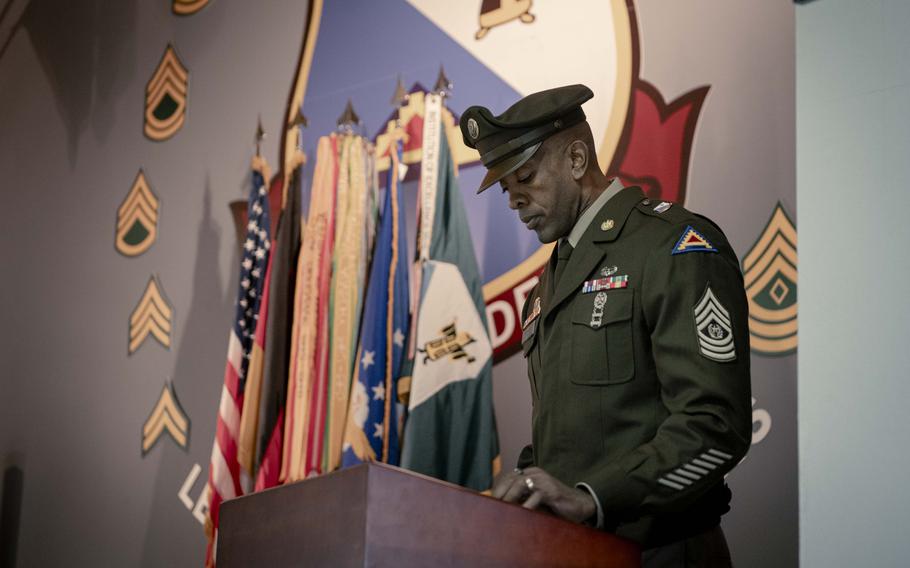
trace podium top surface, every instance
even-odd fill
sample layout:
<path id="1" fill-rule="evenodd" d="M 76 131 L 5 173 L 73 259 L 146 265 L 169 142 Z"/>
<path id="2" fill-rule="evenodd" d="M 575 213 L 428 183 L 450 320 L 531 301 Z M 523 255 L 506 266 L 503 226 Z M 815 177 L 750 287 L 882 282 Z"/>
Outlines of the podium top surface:
<path id="1" fill-rule="evenodd" d="M 385 464 L 369 463 L 224 502 L 221 507 L 217 558 L 219 568 L 242 566 L 441 566 L 541 566 L 602 566 L 610 568 L 629 568 L 641 566 L 639 546 L 608 533 L 578 525 L 543 512 L 531 511 L 459 486 Z"/>

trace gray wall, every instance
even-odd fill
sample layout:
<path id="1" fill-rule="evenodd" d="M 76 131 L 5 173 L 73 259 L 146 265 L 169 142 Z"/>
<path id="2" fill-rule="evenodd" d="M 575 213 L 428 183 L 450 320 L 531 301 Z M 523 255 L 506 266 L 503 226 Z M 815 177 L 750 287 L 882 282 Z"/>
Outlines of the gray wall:
<path id="1" fill-rule="evenodd" d="M 224 364 L 236 271 L 235 234 L 227 203 L 246 193 L 257 113 L 270 133 L 262 152 L 274 160 L 291 77 L 295 70 L 307 5 L 299 0 L 256 2 L 214 0 L 199 14 L 183 18 L 170 14 L 170 2 L 33 0 L 0 63 L 0 166 L 3 203 L 3 390 L 0 396 L 0 457 L 21 461 L 25 472 L 19 566 L 200 566 L 205 552 L 202 528 L 176 495 L 195 462 L 207 472 Z M 173 42 L 190 74 L 188 121 L 172 139 L 157 144 L 142 135 L 144 89 L 168 42 Z M 114 250 L 115 213 L 141 166 L 161 204 L 158 242 L 141 257 L 127 259 Z M 171 351 L 149 339 L 134 356 L 127 356 L 127 320 L 152 273 L 157 274 L 176 314 Z M 191 420 L 190 445 L 186 453 L 165 436 L 145 458 L 140 457 L 140 430 L 167 379 L 173 379 L 178 398 Z M 189 494 L 195 500 L 204 482 L 199 478 Z"/>
<path id="2" fill-rule="evenodd" d="M 904 0 L 824 0 L 797 9 L 797 153 L 800 244 L 800 344 L 799 379 L 801 523 L 801 564 L 806 567 L 907 566 L 910 495 L 905 484 L 910 465 L 906 411 L 910 393 L 907 370 L 910 366 L 910 305 L 905 294 L 910 273 L 908 258 L 910 195 L 910 62 L 910 4 Z"/>

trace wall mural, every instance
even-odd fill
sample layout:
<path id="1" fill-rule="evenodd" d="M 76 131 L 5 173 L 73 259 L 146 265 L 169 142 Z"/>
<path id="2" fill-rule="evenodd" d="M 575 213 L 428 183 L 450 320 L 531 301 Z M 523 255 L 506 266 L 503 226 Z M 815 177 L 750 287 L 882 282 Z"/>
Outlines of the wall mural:
<path id="1" fill-rule="evenodd" d="M 355 12 L 345 2 L 312 2 L 298 68 L 293 76 L 279 163 L 282 167 L 269 187 L 287 193 L 301 149 L 314 156 L 318 137 L 336 131 L 335 119 L 346 101 L 352 101 L 360 116 L 357 127 L 375 143 L 378 171 L 389 168 L 389 137 L 398 124 L 408 133 L 401 160 L 411 166 L 403 180 L 404 207 L 415 212 L 426 87 L 442 64 L 453 81 L 455 95 L 445 102 L 445 134 L 455 160 L 484 282 L 483 292 L 495 364 L 505 362 L 518 353 L 521 309 L 549 255 L 550 245 L 541 246 L 492 191 L 475 198 L 473 193 L 484 173 L 475 151 L 463 145 L 457 125 L 459 110 L 470 104 L 483 104 L 499 112 L 525 94 L 563 84 L 586 83 L 596 95 L 584 108 L 595 137 L 601 168 L 627 185 L 640 185 L 652 199 L 686 204 L 693 146 L 701 117 L 710 111 L 711 84 L 690 84 L 669 101 L 659 87 L 641 77 L 641 62 L 648 52 L 637 22 L 634 0 L 580 0 L 572 4 L 526 0 L 482 0 L 479 15 L 475 4 L 426 0 L 397 0 L 380 3 L 361 2 Z M 742 257 L 751 313 L 754 384 L 767 380 L 757 358 L 791 356 L 797 348 L 797 231 L 781 203 L 777 203 L 763 232 L 747 239 L 755 245 Z M 166 141 L 182 128 L 186 120 L 189 72 L 169 44 L 146 86 L 143 134 L 152 141 Z M 116 250 L 127 258 L 141 255 L 156 242 L 160 204 L 141 170 L 117 213 Z M 153 275 L 130 318 L 128 352 L 133 355 L 150 335 L 166 349 L 171 345 L 174 310 Z M 182 449 L 189 447 L 190 419 L 178 403 L 173 383 L 167 382 L 142 428 L 142 456 L 146 455 L 165 433 Z M 796 493 L 796 457 L 777 459 L 776 467 L 788 471 L 785 488 L 759 485 L 760 472 L 743 476 L 748 482 L 735 488 L 772 511 L 781 506 L 781 495 Z M 175 493 L 195 520 L 204 523 L 209 497 L 205 488 L 196 498 L 188 495 L 206 476 L 203 467 L 195 463 Z M 795 441 L 796 431 L 771 431 L 773 407 L 755 398 L 753 445 L 781 435 Z M 391 110 L 387 98 L 403 75 L 410 87 L 407 105 Z M 173 0 L 174 15 L 194 14 L 206 6 L 209 0 Z M 304 193 L 313 174 L 311 163 L 302 169 Z M 309 116 L 308 130 L 298 133 L 299 116 Z M 755 450 L 734 474 L 753 466 Z M 407 34 L 376 33 L 377 29 L 407 30 Z M 795 510 L 796 502 L 783 504 Z"/>
<path id="2" fill-rule="evenodd" d="M 335 131 L 334 119 L 349 99 L 358 110 L 362 133 L 372 137 L 377 147 L 377 170 L 387 167 L 382 158 L 397 111 L 386 102 L 400 77 L 410 88 L 410 101 L 401 110 L 401 125 L 408 134 L 402 161 L 411 165 L 404 180 L 404 207 L 416 210 L 423 114 L 423 93 L 442 64 L 454 87 L 445 104 L 452 118 L 445 123 L 485 283 L 483 290 L 495 363 L 504 363 L 517 353 L 521 336 L 520 312 L 549 255 L 550 246 L 541 246 L 493 191 L 476 198 L 473 193 L 484 173 L 474 151 L 464 146 L 456 126 L 460 110 L 471 104 L 483 104 L 498 113 L 525 94 L 559 85 L 583 83 L 591 87 L 596 97 L 583 106 L 593 131 L 602 168 L 609 176 L 618 176 L 627 185 L 640 185 L 651 199 L 685 205 L 694 191 L 730 208 L 763 201 L 764 197 L 733 188 L 689 187 L 693 151 L 702 117 L 712 112 L 712 84 L 687 83 L 688 72 L 682 67 L 670 98 L 659 84 L 641 76 L 642 61 L 648 54 L 633 0 L 579 1 L 569 7 L 562 3 L 522 0 L 482 1 L 478 18 L 477 5 L 429 0 L 404 0 L 379 4 L 359 3 L 356 12 L 344 3 L 326 2 L 308 23 L 309 38 L 318 33 L 317 45 L 304 47 L 288 110 L 289 117 L 300 109 L 311 121 L 302 138 L 302 147 L 311 154 L 319 136 Z M 770 361 L 796 353 L 796 230 L 779 203 L 763 233 L 743 235 L 740 226 L 723 227 L 734 240 L 756 243 L 751 251 L 739 251 L 749 290 L 753 352 L 753 444 L 771 444 L 770 455 L 753 450 L 746 462 L 731 475 L 734 492 L 742 502 L 760 503 L 754 511 L 740 513 L 786 525 L 784 532 L 797 534 L 795 432 L 795 364 L 781 371 Z M 727 523 L 734 545 L 749 540 L 749 529 Z M 793 199 L 793 188 L 768 190 L 775 201 Z M 761 481 L 771 466 L 784 477 L 771 486 Z M 777 411 L 785 414 L 772 431 L 772 415 Z M 495 401 L 500 411 L 513 402 L 500 398 Z M 767 208 L 748 205 L 764 218 Z M 408 30 L 404 33 L 376 33 L 380 30 Z M 284 155 L 296 145 L 285 144 Z"/>
<path id="3" fill-rule="evenodd" d="M 746 288 L 749 300 L 751 343 L 752 351 L 764 355 L 788 355 L 794 353 L 797 347 L 797 231 L 782 205 L 777 203 L 764 230 L 742 261 Z"/>

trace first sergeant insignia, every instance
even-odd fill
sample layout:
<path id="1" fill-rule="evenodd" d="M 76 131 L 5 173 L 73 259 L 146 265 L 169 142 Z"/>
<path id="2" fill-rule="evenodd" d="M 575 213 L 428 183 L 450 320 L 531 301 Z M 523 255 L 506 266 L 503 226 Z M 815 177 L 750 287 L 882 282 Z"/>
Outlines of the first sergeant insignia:
<path id="1" fill-rule="evenodd" d="M 671 254 L 674 255 L 695 252 L 719 252 L 709 242 L 705 237 L 691 226 L 687 226 L 682 235 L 675 245 Z"/>
<path id="2" fill-rule="evenodd" d="M 146 87 L 144 133 L 150 140 L 161 141 L 171 138 L 184 124 L 187 105 L 188 85 L 188 70 L 183 66 L 172 45 L 168 45 L 158 66 Z"/>
<path id="3" fill-rule="evenodd" d="M 157 229 L 159 201 L 149 187 L 142 170 L 140 170 L 130 191 L 119 208 L 117 214 L 117 219 L 115 247 L 123 256 L 134 257 L 140 255 L 149 249 L 155 241 L 157 234 Z"/>
<path id="4" fill-rule="evenodd" d="M 442 336 L 429 341 L 425 344 L 423 349 L 418 349 L 418 351 L 424 354 L 424 365 L 429 361 L 436 361 L 446 356 L 454 360 L 466 358 L 468 363 L 474 362 L 475 358 L 470 355 L 464 348 L 468 345 L 473 343 L 477 340 L 466 332 L 458 332 L 454 322 L 441 330 Z"/>
<path id="5" fill-rule="evenodd" d="M 696 332 L 700 353 L 706 358 L 720 362 L 729 362 L 735 360 L 736 356 L 731 322 L 729 313 L 718 300 L 708 284 L 703 295 L 694 308 L 694 315 Z"/>
<path id="6" fill-rule="evenodd" d="M 797 230 L 779 202 L 775 208 L 767 225 L 753 247 L 745 256 L 743 262 L 744 282 L 749 305 L 749 315 L 750 343 L 752 351 L 763 355 L 774 356 L 785 355 L 796 351 L 798 340 L 798 300 L 797 295 L 798 277 Z"/>

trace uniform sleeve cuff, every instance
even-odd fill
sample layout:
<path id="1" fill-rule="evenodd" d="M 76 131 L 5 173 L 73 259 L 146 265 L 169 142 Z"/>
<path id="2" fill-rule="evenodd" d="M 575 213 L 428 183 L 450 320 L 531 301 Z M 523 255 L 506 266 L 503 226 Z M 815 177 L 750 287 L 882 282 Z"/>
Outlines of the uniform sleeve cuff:
<path id="1" fill-rule="evenodd" d="M 604 516 L 601 504 L 594 490 L 587 483 L 581 482 L 575 485 L 576 488 L 580 488 L 586 490 L 594 500 L 596 508 L 596 528 L 602 530 L 604 529 Z"/>

